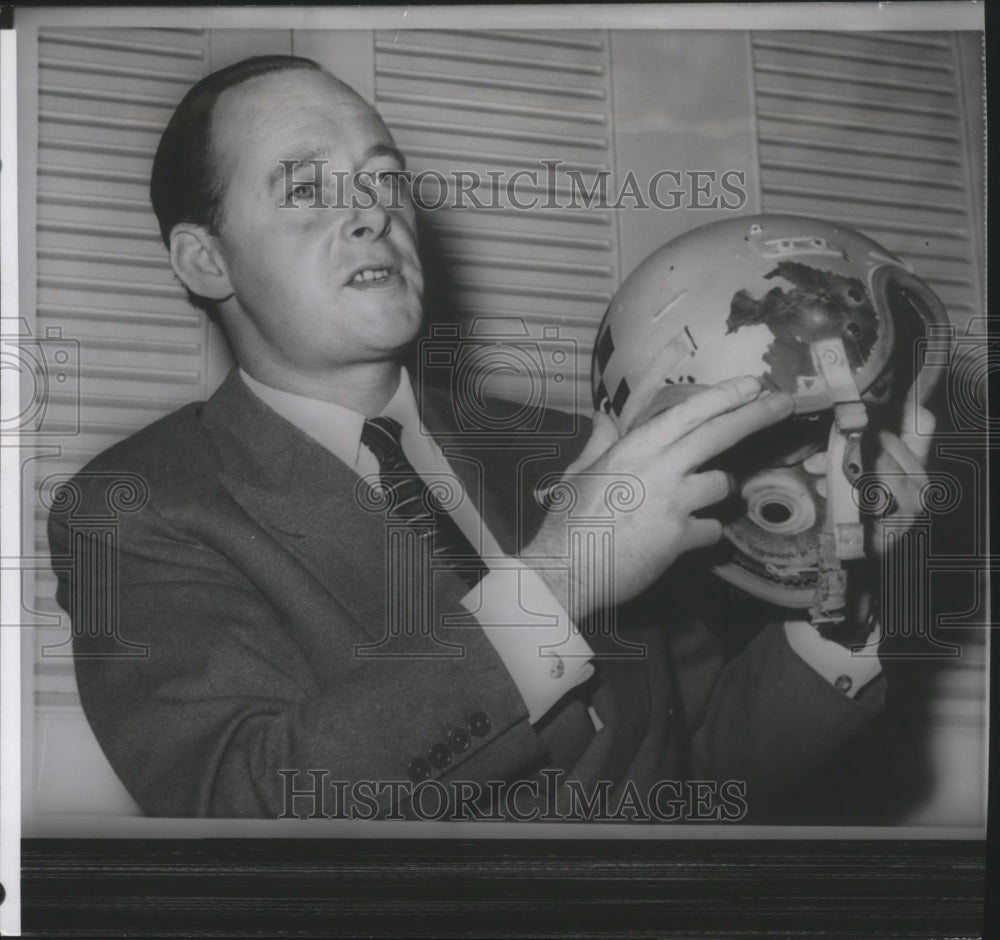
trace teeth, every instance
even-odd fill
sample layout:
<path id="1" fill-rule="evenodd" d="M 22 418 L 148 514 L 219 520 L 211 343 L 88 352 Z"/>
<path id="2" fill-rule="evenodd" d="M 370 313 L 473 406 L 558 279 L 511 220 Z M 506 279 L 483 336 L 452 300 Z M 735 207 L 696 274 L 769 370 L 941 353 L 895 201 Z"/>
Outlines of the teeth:
<path id="1" fill-rule="evenodd" d="M 359 282 L 370 282 L 383 279 L 389 276 L 390 270 L 382 267 L 381 269 L 366 269 L 357 273 L 352 280 L 352 283 Z"/>

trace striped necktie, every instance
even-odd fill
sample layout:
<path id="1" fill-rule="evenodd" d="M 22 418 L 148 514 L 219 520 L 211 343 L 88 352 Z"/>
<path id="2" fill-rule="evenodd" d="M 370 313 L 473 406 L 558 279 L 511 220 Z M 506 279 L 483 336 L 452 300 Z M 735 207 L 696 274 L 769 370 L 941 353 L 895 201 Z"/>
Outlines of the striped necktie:
<path id="1" fill-rule="evenodd" d="M 431 552 L 433 559 L 454 570 L 471 590 L 487 572 L 488 568 L 454 520 L 405 456 L 401 444 L 402 425 L 393 418 L 381 416 L 365 421 L 360 441 L 376 456 L 380 466 L 380 479 L 388 497 L 387 520 L 397 525 L 404 524 L 423 527 L 421 535 L 433 538 Z"/>

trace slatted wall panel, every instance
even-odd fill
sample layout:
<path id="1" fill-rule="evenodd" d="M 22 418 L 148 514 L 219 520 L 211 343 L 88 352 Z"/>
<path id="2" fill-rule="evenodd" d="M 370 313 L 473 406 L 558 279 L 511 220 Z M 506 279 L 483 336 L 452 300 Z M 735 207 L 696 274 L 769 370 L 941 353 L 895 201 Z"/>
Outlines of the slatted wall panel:
<path id="1" fill-rule="evenodd" d="M 79 383 L 54 384 L 49 396 L 48 425 L 64 432 L 74 427 L 79 402 L 79 435 L 43 437 L 41 444 L 59 447 L 59 455 L 36 462 L 38 481 L 54 473 L 73 472 L 102 450 L 186 402 L 204 397 L 206 327 L 173 277 L 149 202 L 148 185 L 153 153 L 170 114 L 189 86 L 207 71 L 208 36 L 204 30 L 43 30 L 39 32 L 39 100 L 37 204 L 37 335 L 52 329 L 79 343 Z M 77 701 L 68 646 L 58 647 L 69 637 L 68 618 L 54 602 L 55 577 L 40 571 L 35 588 L 37 610 L 60 617 L 62 626 L 40 628 L 37 643 L 36 696 L 40 706 L 74 705 Z M 36 517 L 36 552 L 47 555 L 46 514 L 39 502 Z"/>
<path id="2" fill-rule="evenodd" d="M 962 328 L 971 316 L 982 316 L 971 209 L 967 149 L 963 131 L 963 111 L 955 45 L 951 34 L 759 33 L 753 36 L 753 47 L 763 211 L 813 215 L 857 227 L 911 263 L 941 297 L 955 323 Z"/>
<path id="3" fill-rule="evenodd" d="M 944 301 L 954 325 L 963 333 L 970 318 L 984 316 L 982 276 L 974 261 L 978 257 L 969 162 L 983 159 L 980 141 L 966 139 L 959 60 L 953 34 L 761 33 L 752 35 L 753 68 L 758 129 L 762 210 L 815 216 L 857 227 L 910 263 Z M 938 778 L 934 800 L 913 821 L 952 819 L 963 804 L 973 818 L 982 793 L 988 631 L 980 626 L 937 631 L 943 640 L 961 644 L 962 656 L 929 670 L 924 700 L 912 703 L 919 723 L 929 711 L 934 731 L 932 745 Z M 987 618 L 980 598 L 970 598 L 971 580 L 953 601 L 972 607 L 965 620 Z"/>
<path id="4" fill-rule="evenodd" d="M 575 170 L 590 187 L 596 174 L 613 169 L 613 142 L 609 85 L 609 54 L 606 34 L 598 32 L 419 31 L 375 33 L 375 100 L 415 173 L 436 169 L 451 182 L 455 171 L 501 174 L 504 182 L 519 170 L 538 171 L 538 187 L 523 178 L 515 190 L 519 201 L 546 200 L 544 160 L 560 160 L 555 201 L 564 207 L 569 201 L 565 171 Z M 578 400 L 588 409 L 590 348 L 597 325 L 618 283 L 613 213 L 597 209 L 543 208 L 453 209 L 448 206 L 423 213 L 431 238 L 443 260 L 456 311 L 428 311 L 435 320 L 456 313 L 465 321 L 484 316 L 521 317 L 532 336 L 541 337 L 546 326 L 558 326 L 560 339 L 570 338 L 576 345 L 576 358 L 567 363 L 554 356 L 557 343 L 542 344 L 551 405 L 571 408 Z M 502 202 L 488 185 L 474 190 L 483 204 Z M 424 201 L 435 201 L 433 185 Z M 552 381 L 558 375 L 571 381 Z"/>

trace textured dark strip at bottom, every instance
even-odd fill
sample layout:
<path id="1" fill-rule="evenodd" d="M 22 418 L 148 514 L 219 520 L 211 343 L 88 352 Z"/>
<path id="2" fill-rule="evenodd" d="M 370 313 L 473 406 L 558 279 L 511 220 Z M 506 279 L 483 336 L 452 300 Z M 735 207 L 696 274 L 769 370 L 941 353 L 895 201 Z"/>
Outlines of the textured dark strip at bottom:
<path id="1" fill-rule="evenodd" d="M 982 936 L 985 846 L 975 842 L 765 842 L 309 840 L 25 840 L 22 844 L 23 933 L 49 936 L 142 935 L 231 936 L 531 936 L 710 938 L 970 938 Z"/>

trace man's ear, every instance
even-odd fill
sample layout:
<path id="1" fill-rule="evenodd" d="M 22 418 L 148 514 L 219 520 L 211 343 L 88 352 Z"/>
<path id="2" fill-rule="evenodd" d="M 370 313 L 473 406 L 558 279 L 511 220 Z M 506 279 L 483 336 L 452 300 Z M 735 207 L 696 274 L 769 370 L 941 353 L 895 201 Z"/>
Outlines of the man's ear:
<path id="1" fill-rule="evenodd" d="M 203 227 L 192 223 L 177 223 L 170 232 L 170 260 L 177 277 L 194 294 L 218 302 L 225 300 L 234 293 L 226 264 L 216 238 Z"/>

